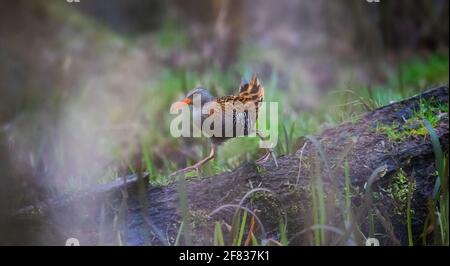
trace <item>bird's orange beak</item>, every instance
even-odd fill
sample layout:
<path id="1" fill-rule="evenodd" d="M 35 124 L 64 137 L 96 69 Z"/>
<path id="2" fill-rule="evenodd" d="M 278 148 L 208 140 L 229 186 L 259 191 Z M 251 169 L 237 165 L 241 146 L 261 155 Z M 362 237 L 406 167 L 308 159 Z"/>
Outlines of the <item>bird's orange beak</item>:
<path id="1" fill-rule="evenodd" d="M 188 105 L 191 103 L 191 100 L 187 98 L 184 99 L 184 100 L 176 104 L 175 108 L 178 110 L 179 109 L 183 108 L 183 106 Z"/>

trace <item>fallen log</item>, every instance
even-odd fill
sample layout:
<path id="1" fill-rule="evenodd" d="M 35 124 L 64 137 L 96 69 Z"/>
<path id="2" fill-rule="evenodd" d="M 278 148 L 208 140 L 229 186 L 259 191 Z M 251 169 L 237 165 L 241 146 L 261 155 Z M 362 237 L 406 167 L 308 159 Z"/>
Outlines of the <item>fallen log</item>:
<path id="1" fill-rule="evenodd" d="M 372 225 L 381 243 L 387 245 L 407 243 L 404 203 L 397 196 L 405 191 L 393 191 L 392 186 L 399 187 L 405 181 L 400 178 L 414 179 L 414 192 L 412 198 L 413 219 L 412 226 L 414 239 L 418 242 L 428 211 L 427 202 L 432 193 L 436 178 L 435 156 L 429 135 L 414 121 L 421 104 L 448 106 L 448 86 L 441 86 L 405 100 L 382 107 L 366 114 L 357 121 L 325 130 L 315 137 L 301 139 L 296 153 L 278 157 L 278 168 L 270 161 L 261 166 L 249 162 L 232 171 L 209 177 L 187 179 L 180 177 L 179 181 L 163 187 L 150 187 L 142 178 L 128 178 L 127 190 L 120 182 L 100 192 L 94 191 L 80 198 L 57 205 L 52 203 L 40 210 L 52 216 L 51 230 L 57 230 L 56 244 L 70 237 L 77 237 L 82 244 L 172 245 L 176 242 L 180 244 L 211 245 L 213 241 L 216 221 L 220 223 L 226 241 L 230 241 L 230 229 L 237 208 L 241 207 L 250 212 L 246 229 L 251 222 L 255 229 L 251 231 L 259 240 L 277 243 L 283 236 L 280 232 L 280 225 L 290 245 L 314 245 L 313 224 L 317 224 L 315 214 L 320 203 L 326 215 L 326 225 L 318 228 L 327 231 L 325 244 L 362 244 Z M 440 113 L 434 127 L 444 152 L 448 154 L 448 114 Z M 351 215 L 345 207 L 345 177 L 350 181 L 352 209 Z M 346 235 L 345 228 L 359 225 L 360 235 Z M 388 131 L 382 131 L 389 127 L 401 136 L 391 136 Z M 317 198 L 321 191 L 324 196 L 323 201 Z"/>

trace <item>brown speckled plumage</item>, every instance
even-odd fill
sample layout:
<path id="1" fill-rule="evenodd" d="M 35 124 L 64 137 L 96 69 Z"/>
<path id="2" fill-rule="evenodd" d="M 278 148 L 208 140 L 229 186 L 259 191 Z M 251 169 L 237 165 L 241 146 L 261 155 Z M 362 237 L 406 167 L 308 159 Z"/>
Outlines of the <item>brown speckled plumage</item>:
<path id="1" fill-rule="evenodd" d="M 242 135 L 236 133 L 236 126 L 239 125 L 244 128 L 243 135 L 248 135 L 254 132 L 259 111 L 260 105 L 264 98 L 264 89 L 255 74 L 249 82 L 242 82 L 240 86 L 238 95 L 231 95 L 213 98 L 213 101 L 219 104 L 221 108 L 220 113 L 223 115 L 222 120 L 222 135 L 218 137 L 213 135 L 211 138 L 212 142 L 220 144 L 231 137 L 223 137 L 225 134 L 225 121 L 232 118 L 233 132 L 233 138 Z M 228 104 L 233 111 L 232 114 L 226 112 L 225 109 Z M 219 113 L 212 109 L 209 114 L 211 116 Z"/>
<path id="2" fill-rule="evenodd" d="M 229 139 L 239 136 L 246 136 L 252 133 L 256 133 L 258 137 L 262 138 L 261 134 L 256 129 L 256 123 L 261 103 L 264 99 L 264 89 L 256 75 L 253 75 L 250 82 L 241 82 L 238 94 L 219 97 L 213 97 L 208 90 L 200 87 L 195 89 L 188 94 L 182 103 L 192 105 L 194 95 L 201 95 L 201 108 L 206 104 L 212 104 L 209 111 L 205 114 L 201 114 L 201 127 L 206 118 L 213 118 L 215 121 L 222 121 L 222 131 L 219 136 L 212 135 L 210 138 L 212 145 L 210 155 L 194 165 L 178 171 L 172 174 L 181 173 L 199 169 L 202 165 L 214 157 L 216 153 L 217 146 Z M 272 155 L 277 166 L 276 158 L 272 149 L 267 149 L 267 154 L 257 161 L 264 162 Z M 226 125 L 233 125 L 232 136 L 225 136 Z M 216 118 L 211 116 L 222 115 Z M 226 108 L 230 105 L 230 109 Z"/>

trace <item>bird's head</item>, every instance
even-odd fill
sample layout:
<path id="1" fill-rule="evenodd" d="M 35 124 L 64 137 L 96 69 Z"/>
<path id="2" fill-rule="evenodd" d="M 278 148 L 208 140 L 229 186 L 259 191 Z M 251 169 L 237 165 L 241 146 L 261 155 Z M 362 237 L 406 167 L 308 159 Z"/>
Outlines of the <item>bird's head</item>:
<path id="1" fill-rule="evenodd" d="M 196 97 L 200 96 L 201 98 L 201 105 L 202 105 L 208 102 L 212 101 L 213 97 L 212 96 L 208 90 L 202 87 L 198 87 L 189 92 L 182 101 L 178 103 L 176 107 L 177 109 L 181 109 L 183 106 L 187 105 L 191 106 L 192 105 L 194 100 L 194 96 L 199 95 Z"/>

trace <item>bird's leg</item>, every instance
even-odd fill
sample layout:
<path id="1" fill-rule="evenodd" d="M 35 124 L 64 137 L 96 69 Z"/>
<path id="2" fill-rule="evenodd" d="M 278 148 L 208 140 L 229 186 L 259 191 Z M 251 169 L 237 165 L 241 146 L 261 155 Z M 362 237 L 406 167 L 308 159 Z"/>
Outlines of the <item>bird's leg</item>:
<path id="1" fill-rule="evenodd" d="M 205 158 L 201 160 L 195 164 L 191 166 L 179 170 L 171 174 L 170 176 L 179 175 L 177 174 L 185 173 L 193 171 L 197 171 L 198 172 L 201 166 L 203 166 L 205 163 L 214 158 L 217 151 L 217 145 L 215 144 L 211 144 L 211 150 L 209 155 Z"/>
<path id="2" fill-rule="evenodd" d="M 209 155 L 205 158 L 198 162 L 194 165 L 191 167 L 193 167 L 198 171 L 200 167 L 204 165 L 207 162 L 215 157 L 217 150 L 217 145 L 215 144 L 211 144 L 211 150 Z"/>
<path id="3" fill-rule="evenodd" d="M 255 163 L 260 164 L 265 163 L 272 155 L 272 157 L 277 168 L 278 168 L 278 165 L 275 153 L 272 148 L 266 148 L 266 154 L 264 155 L 260 158 L 255 161 Z M 258 137 L 262 140 L 267 140 L 267 137 L 264 137 L 261 131 L 257 130 L 256 133 Z"/>

